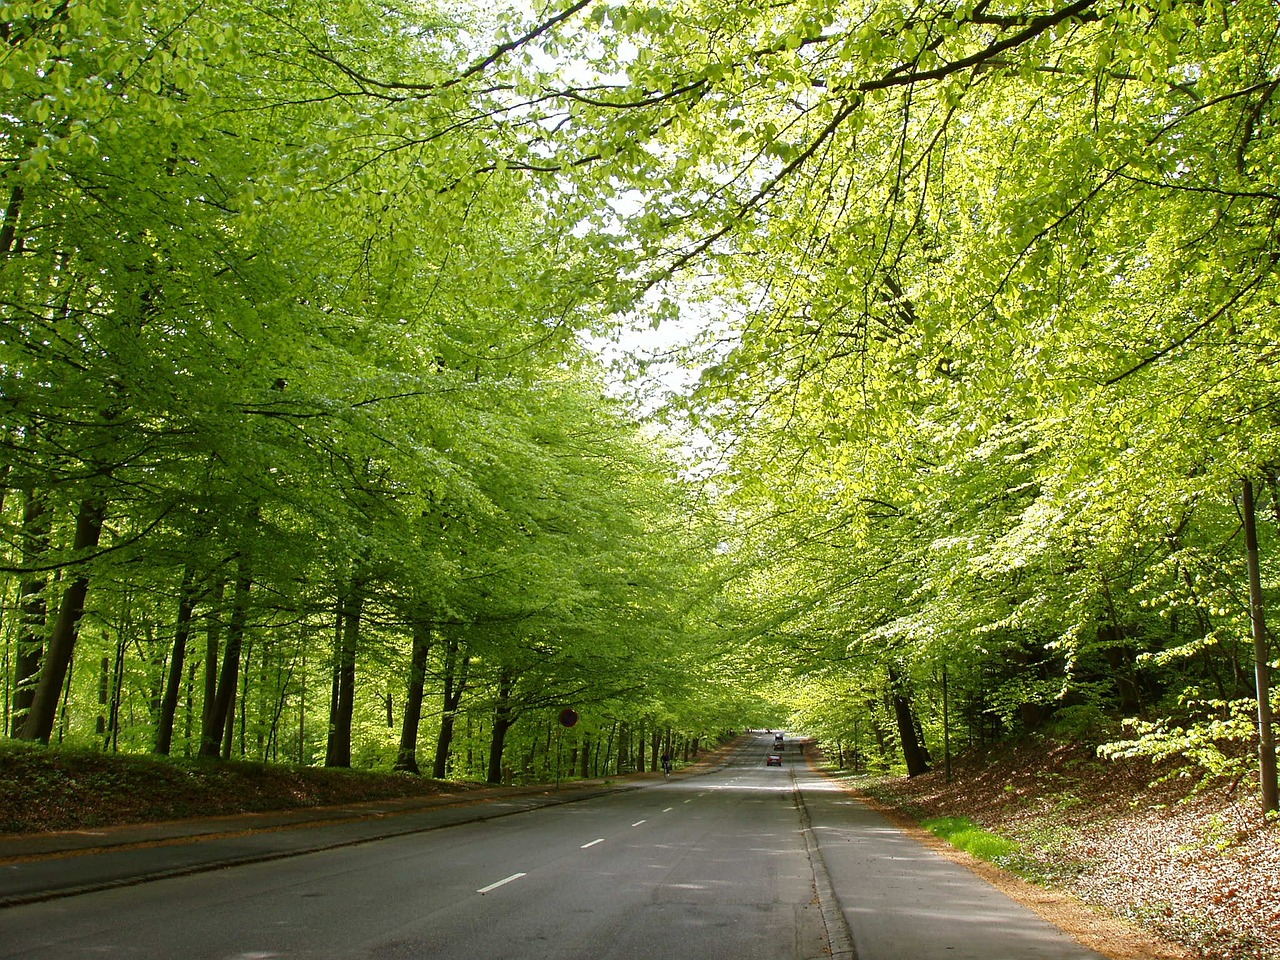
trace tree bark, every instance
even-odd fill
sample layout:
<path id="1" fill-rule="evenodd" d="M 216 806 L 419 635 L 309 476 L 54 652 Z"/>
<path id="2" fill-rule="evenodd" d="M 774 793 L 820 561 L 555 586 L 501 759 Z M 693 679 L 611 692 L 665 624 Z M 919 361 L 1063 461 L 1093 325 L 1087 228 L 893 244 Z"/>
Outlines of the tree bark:
<path id="1" fill-rule="evenodd" d="M 339 643 L 335 673 L 334 713 L 330 719 L 325 767 L 350 767 L 354 703 L 356 660 L 362 612 L 366 596 L 366 582 L 360 578 L 353 578 L 341 591 L 339 599 L 340 619 Z"/>
<path id="2" fill-rule="evenodd" d="M 511 705 L 511 695 L 514 682 L 514 671 L 503 669 L 500 675 L 497 701 L 492 729 L 487 772 L 487 783 L 498 784 L 502 782 L 502 758 L 506 734 L 515 721 Z"/>
<path id="3" fill-rule="evenodd" d="M 1265 623 L 1265 609 L 1261 585 L 1260 564 L 1256 525 L 1256 515 L 1252 482 L 1246 478 L 1242 482 L 1244 525 L 1245 531 L 1250 604 L 1250 616 L 1254 646 L 1256 689 L 1259 731 L 1259 750 L 1261 798 L 1264 812 L 1274 812 L 1280 809 L 1280 795 L 1277 788 L 1277 762 L 1273 720 L 1270 699 L 1270 655 Z"/>
<path id="4" fill-rule="evenodd" d="M 88 573 L 82 573 L 66 588 L 47 648 L 45 659 L 30 709 L 22 730 L 21 738 L 48 743 L 56 718 L 59 701 L 78 635 L 78 627 L 83 614 L 89 583 Z M 106 502 L 90 497 L 82 502 L 78 512 L 73 546 L 76 552 L 86 551 L 98 546 L 106 514 Z"/>
<path id="5" fill-rule="evenodd" d="M 204 659 L 204 689 L 202 701 L 199 756 L 218 755 L 221 737 L 219 733 L 215 738 L 218 669 L 221 643 L 222 615 L 222 603 L 225 592 L 225 582 L 220 579 L 215 584 L 212 596 L 214 612 L 207 619 Z M 212 753 L 206 753 L 205 745 L 213 742 Z"/>
<path id="6" fill-rule="evenodd" d="M 42 573 L 30 573 L 21 582 L 19 603 L 21 631 L 16 645 L 10 733 L 15 738 L 19 736 L 33 700 L 43 658 L 47 613 L 46 593 L 48 586 L 48 576 Z M 48 549 L 51 520 L 43 494 L 27 490 L 23 513 L 22 552 L 24 564 L 32 568 Z"/>
<path id="7" fill-rule="evenodd" d="M 454 636 L 447 641 L 444 662 L 444 678 L 441 725 L 436 747 L 432 776 L 436 779 L 443 779 L 447 776 L 449 755 L 453 736 L 456 713 L 466 688 L 470 654 L 461 651 L 460 641 Z"/>
<path id="8" fill-rule="evenodd" d="M 239 559 L 233 604 L 222 661 L 221 674 L 217 682 L 212 710 L 206 710 L 206 722 L 202 727 L 200 756 L 215 758 L 227 755 L 233 734 L 234 713 L 232 709 L 238 686 L 240 657 L 247 621 L 249 600 L 252 583 L 252 573 L 250 560 L 242 554 Z"/>
<path id="9" fill-rule="evenodd" d="M 419 620 L 414 623 L 412 648 L 407 691 L 403 714 L 401 735 L 395 770 L 419 774 L 420 770 L 417 760 L 417 745 L 424 692 L 427 661 L 431 646 L 431 627 L 427 622 Z"/>
<path id="10" fill-rule="evenodd" d="M 6 256 L 15 251 L 22 249 L 22 243 L 17 234 L 17 226 L 25 196 L 24 187 L 16 184 L 12 189 L 0 224 L 0 255 Z"/>
<path id="11" fill-rule="evenodd" d="M 924 749 L 922 739 L 919 735 L 910 697 L 905 681 L 898 673 L 896 668 L 890 667 L 888 672 L 895 717 L 909 778 L 929 771 L 930 767 L 927 754 Z"/>
<path id="12" fill-rule="evenodd" d="M 164 755 L 170 754 L 173 728 L 180 691 L 182 686 L 186 653 L 197 596 L 197 590 L 194 570 L 189 565 L 185 570 L 181 586 L 174 640 L 166 686 L 161 703 L 157 728 L 155 752 Z"/>

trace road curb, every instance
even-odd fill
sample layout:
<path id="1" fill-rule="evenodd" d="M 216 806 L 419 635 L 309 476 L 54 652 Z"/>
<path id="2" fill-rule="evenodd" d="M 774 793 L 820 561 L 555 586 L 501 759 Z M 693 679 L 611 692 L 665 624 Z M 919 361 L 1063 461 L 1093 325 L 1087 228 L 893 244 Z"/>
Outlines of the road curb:
<path id="1" fill-rule="evenodd" d="M 790 772 L 796 807 L 801 823 L 801 833 L 812 871 L 815 890 L 832 960 L 856 960 L 852 934 L 834 889 L 828 868 L 812 826 L 807 806 L 793 768 Z"/>

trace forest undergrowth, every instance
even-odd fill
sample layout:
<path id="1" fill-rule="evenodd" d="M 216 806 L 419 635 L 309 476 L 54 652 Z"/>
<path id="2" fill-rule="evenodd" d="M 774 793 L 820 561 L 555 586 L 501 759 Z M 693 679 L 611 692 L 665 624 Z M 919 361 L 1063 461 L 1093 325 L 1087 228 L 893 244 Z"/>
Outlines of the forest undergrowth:
<path id="1" fill-rule="evenodd" d="M 182 759 L 39 748 L 21 744 L 0 744 L 0 834 L 48 832 L 114 825 L 436 795 L 476 789 L 484 784 L 443 781 L 409 775 L 231 761 Z"/>
<path id="2" fill-rule="evenodd" d="M 939 817 L 965 817 L 992 832 L 1016 841 L 1018 849 L 999 864 L 1039 884 L 1065 891 L 1089 905 L 1136 924 L 1189 949 L 1191 955 L 1218 960 L 1280 960 L 1280 824 L 1261 813 L 1256 782 L 1220 780 L 1195 788 L 1193 773 L 1139 759 L 1102 760 L 1084 745 L 1032 739 L 954 761 L 950 783 L 941 769 L 913 778 L 897 777 L 855 781 L 872 798 L 919 821 Z"/>

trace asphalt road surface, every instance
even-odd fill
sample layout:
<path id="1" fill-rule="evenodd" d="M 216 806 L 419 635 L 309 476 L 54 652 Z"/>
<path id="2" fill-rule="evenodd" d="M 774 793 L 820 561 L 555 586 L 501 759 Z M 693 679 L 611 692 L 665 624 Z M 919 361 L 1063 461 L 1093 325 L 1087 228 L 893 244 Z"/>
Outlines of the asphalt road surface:
<path id="1" fill-rule="evenodd" d="M 0 908 L 0 957 L 59 960 L 83 958 L 262 960 L 269 958 L 380 960 L 493 960 L 644 958 L 650 960 L 812 960 L 828 957 L 868 960 L 1101 960 L 970 873 L 922 847 L 808 768 L 792 745 L 782 768 L 764 766 L 771 736 L 743 744 L 723 768 L 479 821 L 426 829 L 382 839 L 335 846 L 334 832 L 358 827 L 326 827 L 325 850 Z M 91 876 L 94 855 L 6 864 L 4 882 L 17 887 L 58 871 Z M 293 830 L 287 838 L 295 845 L 312 832 Z M 131 853 L 117 850 L 113 870 Z"/>

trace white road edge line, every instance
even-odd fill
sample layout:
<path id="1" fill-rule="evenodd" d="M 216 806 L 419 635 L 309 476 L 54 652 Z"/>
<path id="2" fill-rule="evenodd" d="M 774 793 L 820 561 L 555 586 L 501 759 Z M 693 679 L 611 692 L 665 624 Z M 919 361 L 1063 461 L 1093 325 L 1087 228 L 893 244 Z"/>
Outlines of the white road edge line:
<path id="1" fill-rule="evenodd" d="M 525 872 L 519 872 L 477 890 L 476 892 L 480 894 L 485 894 L 527 875 Z"/>
<path id="2" fill-rule="evenodd" d="M 588 843 L 581 845 L 581 849 L 586 849 L 594 846 L 601 843 L 605 842 L 603 838 L 599 838 Z"/>
<path id="3" fill-rule="evenodd" d="M 648 820 L 643 819 L 641 820 L 636 822 L 632 824 L 632 827 L 636 827 L 645 823 Z"/>

